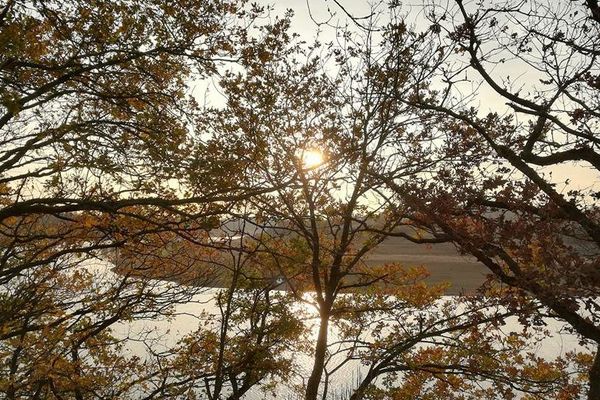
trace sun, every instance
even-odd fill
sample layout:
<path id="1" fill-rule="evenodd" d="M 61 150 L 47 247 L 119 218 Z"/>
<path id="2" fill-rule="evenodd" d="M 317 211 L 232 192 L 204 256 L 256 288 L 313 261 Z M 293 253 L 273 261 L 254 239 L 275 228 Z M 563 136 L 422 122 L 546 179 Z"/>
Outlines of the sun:
<path id="1" fill-rule="evenodd" d="M 324 161 L 324 157 L 322 152 L 318 150 L 313 149 L 310 149 L 302 151 L 301 156 L 302 163 L 303 167 L 307 169 L 311 169 L 320 166 Z"/>

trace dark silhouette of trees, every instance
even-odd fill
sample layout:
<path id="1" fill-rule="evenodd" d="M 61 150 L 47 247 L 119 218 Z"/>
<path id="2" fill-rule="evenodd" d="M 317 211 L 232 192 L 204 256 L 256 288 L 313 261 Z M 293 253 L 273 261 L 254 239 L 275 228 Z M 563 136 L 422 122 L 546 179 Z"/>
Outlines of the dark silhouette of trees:
<path id="1" fill-rule="evenodd" d="M 0 275 L 1 292 L 0 335 L 3 361 L 1 391 L 9 398 L 110 398 L 130 396 L 161 372 L 120 354 L 121 340 L 111 333 L 117 323 L 167 314 L 173 304 L 188 300 L 199 288 L 168 285 L 146 278 L 162 255 L 157 249 L 144 249 L 115 275 L 106 262 L 117 248 L 123 251 L 157 239 L 169 242 L 181 237 L 202 241 L 216 214 L 227 208 L 226 202 L 245 196 L 249 189 L 239 187 L 232 173 L 227 180 L 210 172 L 210 158 L 203 158 L 206 149 L 190 135 L 200 109 L 190 93 L 189 81 L 214 75 L 220 63 L 237 60 L 247 46 L 242 20 L 248 23 L 260 12 L 234 2 L 190 2 L 174 4 L 134 1 L 6 1 L 0 7 Z M 183 266 L 191 267 L 189 260 L 177 260 L 183 263 L 169 271 L 187 276 Z M 200 274 L 196 283 L 209 281 Z"/>
<path id="2" fill-rule="evenodd" d="M 380 75 L 400 103 L 416 107 L 426 128 L 437 133 L 432 146 L 443 155 L 430 174 L 402 182 L 380 171 L 373 172 L 386 181 L 397 196 L 406 217 L 438 239 L 452 241 L 466 253 L 470 253 L 489 268 L 500 282 L 524 290 L 548 307 L 550 315 L 563 319 L 584 341 L 599 344 L 599 229 L 596 178 L 600 164 L 598 151 L 599 103 L 598 38 L 600 30 L 596 2 L 567 3 L 533 2 L 477 3 L 458 0 L 443 6 L 431 2 L 425 9 L 428 29 L 420 33 L 410 33 L 411 41 L 405 40 L 406 24 L 397 18 L 387 28 L 387 58 L 381 64 Z M 589 370 L 590 399 L 600 398 L 600 352 Z M 406 76 L 406 83 L 397 79 L 398 75 Z M 415 235 L 413 241 L 424 241 Z"/>
<path id="3" fill-rule="evenodd" d="M 0 301 L 0 390 L 8 399 L 29 398 L 83 399 L 205 397 L 212 399 L 239 399 L 258 386 L 273 390 L 296 379 L 305 399 L 327 398 L 336 372 L 348 365 L 361 364 L 366 372 L 349 391 L 351 399 L 428 396 L 434 398 L 497 398 L 522 393 L 535 397 L 575 398 L 582 390 L 578 375 L 589 368 L 590 399 L 597 399 L 600 358 L 574 353 L 551 360 L 523 355 L 535 341 L 542 316 L 564 319 L 583 339 L 598 343 L 598 194 L 591 189 L 561 190 L 543 168 L 571 162 L 597 169 L 598 85 L 597 2 L 560 7 L 520 4 L 485 8 L 460 2 L 443 9 L 433 4 L 425 8 L 431 26 L 426 34 L 413 33 L 399 17 L 397 4 L 360 20 L 359 31 L 338 29 L 336 42 L 304 44 L 291 31 L 289 14 L 263 25 L 264 8 L 243 2 L 213 2 L 9 0 L 0 6 Z M 424 243 L 450 241 L 485 264 L 506 287 L 490 283 L 478 293 L 444 299 L 444 285 L 425 285 L 425 268 L 392 264 L 375 267 L 366 263 L 370 253 L 390 235 Z M 202 323 L 173 346 L 156 346 L 149 330 L 123 337 L 116 328 L 133 322 L 172 317 L 178 304 L 193 301 L 211 285 L 216 314 L 197 312 Z M 494 67 L 509 61 L 531 69 L 539 83 L 517 87 L 495 75 Z M 200 106 L 193 86 L 213 76 L 226 104 L 218 107 Z M 484 84 L 508 105 L 505 111 L 483 115 L 473 104 Z M 212 235 L 227 217 L 240 223 L 229 238 Z M 306 376 L 298 377 L 298 352 L 313 360 Z M 503 332 L 505 321 L 519 317 L 522 332 Z M 144 345 L 148 355 L 130 355 L 124 349 L 136 342 Z M 469 93 L 462 88 L 478 78 L 483 84 Z M 378 15 L 391 23 L 375 30 Z M 316 320 L 299 306 L 316 311 Z"/>
<path id="4" fill-rule="evenodd" d="M 429 395 L 435 398 L 457 398 L 467 393 L 474 398 L 493 397 L 497 391 L 507 396 L 514 390 L 531 393 L 535 396 L 577 395 L 579 387 L 564 374 L 565 362 L 516 357 L 527 345 L 527 334 L 522 334 L 520 343 L 500 340 L 503 320 L 514 313 L 537 314 L 538 303 L 509 290 L 462 297 L 444 304 L 441 298 L 444 287 L 424 285 L 425 271 L 393 264 L 376 267 L 364 263 L 371 251 L 389 235 L 403 235 L 412 240 L 411 230 L 401 230 L 408 225 L 387 185 L 397 182 L 411 182 L 451 156 L 441 147 L 438 152 L 431 144 L 439 133 L 421 124 L 421 117 L 410 104 L 400 102 L 386 72 L 379 69 L 389 55 L 379 51 L 377 39 L 367 34 L 333 46 L 329 53 L 316 44 L 308 54 L 292 39 L 269 59 L 249 59 L 243 71 L 227 74 L 221 82 L 228 105 L 206 114 L 207 131 L 213 132 L 214 148 L 240 143 L 227 157 L 240 160 L 251 159 L 246 179 L 265 181 L 280 189 L 250 198 L 236 216 L 260 227 L 253 235 L 271 262 L 261 268 L 281 277 L 297 301 L 315 309 L 318 316 L 314 329 L 314 342 L 309 344 L 312 366 L 302 387 L 304 399 L 327 398 L 335 373 L 348 364 L 360 362 L 368 371 L 355 386 L 348 389 L 353 399 Z M 486 380 L 494 389 L 486 391 L 477 386 Z M 421 240 L 434 242 L 441 240 L 431 235 Z M 408 75 L 394 77 L 406 84 Z M 407 40 L 419 43 L 405 31 Z M 503 349 L 496 352 L 493 341 Z"/>

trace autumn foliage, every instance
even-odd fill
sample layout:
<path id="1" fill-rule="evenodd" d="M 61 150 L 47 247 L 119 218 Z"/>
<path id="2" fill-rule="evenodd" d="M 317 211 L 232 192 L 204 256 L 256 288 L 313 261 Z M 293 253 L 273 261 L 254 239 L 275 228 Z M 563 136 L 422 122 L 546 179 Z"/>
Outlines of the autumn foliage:
<path id="1" fill-rule="evenodd" d="M 338 2 L 321 28 L 334 33 L 314 41 L 294 35 L 293 12 L 276 15 L 273 9 L 242 1 L 104 1 L 6 0 L 0 9 L 0 392 L 6 399 L 236 399 L 268 394 L 276 397 L 374 399 L 600 399 L 599 219 L 597 187 L 557 181 L 552 175 L 561 166 L 598 173 L 599 8 L 595 1 L 559 6 L 539 1 L 498 6 L 456 0 L 442 7 L 434 2 L 421 4 L 415 25 L 396 2 L 385 3 L 359 18 Z M 370 255 L 390 236 L 426 245 L 448 242 L 489 269 L 489 280 L 475 292 L 445 297 L 449 283 L 430 284 L 426 265 L 367 262 Z M 580 342 L 579 348 L 547 356 L 537 351 L 559 323 Z M 506 78 L 497 73 L 506 63 L 527 69 L 535 83 Z M 193 325 L 161 335 L 157 326 L 190 317 Z M 487 110 L 482 87 L 494 101 Z M 357 371 L 353 379 L 339 378 L 347 370 Z M 344 26 L 331 22 L 342 15 L 348 23 Z M 316 155 L 309 164 L 302 156 L 309 151 Z"/>

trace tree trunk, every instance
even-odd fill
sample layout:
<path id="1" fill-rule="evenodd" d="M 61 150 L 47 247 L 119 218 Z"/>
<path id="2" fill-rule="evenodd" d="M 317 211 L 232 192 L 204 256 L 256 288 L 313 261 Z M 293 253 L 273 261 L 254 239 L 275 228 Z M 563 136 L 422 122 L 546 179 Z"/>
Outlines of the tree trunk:
<path id="1" fill-rule="evenodd" d="M 373 381 L 377 375 L 376 374 L 372 369 L 354 391 L 349 399 L 350 400 L 361 400 L 363 399 L 367 389 L 369 386 Z"/>
<path id="2" fill-rule="evenodd" d="M 314 356 L 314 363 L 312 371 L 307 383 L 305 400 L 316 400 L 317 398 L 325 361 L 325 357 L 327 348 L 328 336 L 329 310 L 321 312 L 319 331 Z"/>
<path id="3" fill-rule="evenodd" d="M 590 389 L 588 395 L 588 400 L 600 400 L 600 344 L 597 349 L 594 361 L 589 373 L 589 377 Z"/>

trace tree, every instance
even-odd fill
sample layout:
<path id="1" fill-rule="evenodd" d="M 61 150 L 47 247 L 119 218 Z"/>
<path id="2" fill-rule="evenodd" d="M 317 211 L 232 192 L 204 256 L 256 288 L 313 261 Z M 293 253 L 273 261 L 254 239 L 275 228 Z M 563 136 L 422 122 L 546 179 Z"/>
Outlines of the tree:
<path id="1" fill-rule="evenodd" d="M 238 187 L 232 173 L 228 182 L 215 174 L 202 142 L 190 134 L 200 109 L 191 93 L 190 82 L 214 75 L 220 64 L 242 56 L 243 48 L 251 49 L 244 26 L 262 12 L 238 2 L 189 2 L 175 4 L 135 1 L 31 1 L 9 0 L 0 6 L 0 253 L 1 314 L 0 323 L 3 369 L 2 391 L 10 398 L 37 397 L 75 398 L 124 396 L 158 373 L 142 363 L 119 357 L 120 340 L 110 333 L 117 323 L 167 314 L 172 304 L 188 300 L 199 288 L 168 285 L 147 279 L 158 260 L 166 261 L 157 246 L 180 238 L 201 241 L 216 215 L 229 206 L 225 202 L 247 194 L 249 188 Z M 110 271 L 106 261 L 115 248 L 138 255 L 116 274 Z M 113 392 L 106 387 L 106 381 L 121 381 Z M 106 374 L 96 373 L 99 364 L 104 366 Z"/>
<path id="2" fill-rule="evenodd" d="M 4 364 L 0 390 L 9 398 L 170 398 L 178 396 L 238 399 L 260 384 L 268 388 L 294 376 L 294 360 L 288 350 L 307 347 L 314 363 L 302 391 L 305 398 L 328 397 L 330 377 L 344 365 L 361 361 L 369 370 L 352 391 L 352 398 L 403 396 L 494 397 L 492 391 L 478 389 L 478 381 L 485 380 L 507 397 L 515 390 L 538 396 L 576 396 L 578 365 L 589 361 L 585 354 L 554 360 L 518 357 L 532 344 L 527 334 L 502 336 L 502 321 L 513 315 L 535 315 L 539 305 L 519 291 L 493 289 L 480 295 L 442 302 L 443 286 L 429 287 L 422 282 L 426 272 L 395 265 L 368 267 L 364 258 L 391 233 L 415 239 L 401 228 L 409 217 L 434 230 L 429 200 L 419 201 L 414 185 L 434 167 L 456 160 L 464 147 L 438 146 L 438 129 L 415 106 L 421 105 L 420 92 L 403 102 L 397 88 L 411 82 L 413 72 L 430 73 L 426 63 L 415 69 L 408 54 L 381 53 L 378 35 L 369 30 L 360 40 L 347 31 L 339 43 L 303 45 L 289 32 L 290 14 L 261 27 L 255 20 L 265 10 L 242 2 L 187 1 L 175 3 L 129 1 L 70 2 L 10 0 L 0 7 L 0 68 L 2 112 L 0 116 L 0 281 L 1 285 L 0 352 Z M 143 331 L 140 337 L 119 337 L 114 329 L 119 323 L 172 316 L 175 305 L 188 301 L 210 283 L 227 285 L 215 294 L 216 315 L 200 315 L 208 322 L 170 348 L 159 350 Z M 192 82 L 220 73 L 225 107 L 200 108 L 190 88 Z M 210 231 L 226 213 L 258 227 L 250 234 L 244 231 L 239 242 L 211 240 Z M 307 345 L 302 313 L 296 312 L 294 301 L 313 306 L 318 314 L 315 346 Z M 410 34 L 402 25 L 392 26 L 383 43 L 421 45 L 424 37 Z M 141 340 L 149 350 L 150 359 L 124 355 L 123 350 L 133 340 Z M 492 152 L 482 150 L 464 162 L 479 162 Z M 448 240 L 435 232 L 419 241 Z M 226 73 L 219 67 L 230 60 L 238 63 Z M 400 207 L 388 188 L 405 196 Z M 409 61 L 401 68 L 387 68 L 399 59 Z M 283 279 L 288 293 L 273 291 Z M 341 330 L 338 338 L 329 336 L 332 325 Z"/>
<path id="3" fill-rule="evenodd" d="M 430 395 L 465 396 L 463 390 L 474 396 L 493 395 L 477 389 L 477 382 L 489 379 L 508 396 L 512 386 L 539 395 L 560 395 L 568 396 L 579 391 L 566 372 L 566 362 L 496 356 L 519 354 L 527 345 L 526 335 L 514 342 L 498 340 L 503 319 L 516 312 L 533 312 L 538 306 L 519 294 L 506 297 L 514 302 L 510 310 L 501 306 L 503 298 L 460 298 L 445 305 L 439 300 L 444 287 L 428 287 L 421 282 L 425 274 L 419 270 L 407 270 L 398 265 L 385 265 L 378 269 L 364 264 L 368 253 L 405 222 L 398 214 L 385 187 L 388 180 L 412 179 L 428 171 L 441 153 L 429 151 L 434 131 L 421 130 L 419 140 L 411 136 L 411 124 L 420 120 L 408 105 L 398 102 L 394 92 L 386 92 L 389 82 L 381 79 L 379 68 L 382 61 L 374 45 L 376 38 L 368 36 L 363 43 L 346 42 L 348 47 L 330 45 L 331 52 L 317 44 L 305 48 L 292 39 L 267 58 L 245 60 L 244 70 L 227 74 L 221 82 L 227 105 L 206 114 L 205 124 L 217 149 L 236 139 L 227 159 L 254 162 L 248 165 L 246 179 L 268 182 L 278 190 L 249 198 L 231 213 L 259 227 L 253 236 L 271 262 L 263 270 L 274 269 L 298 301 L 312 306 L 318 314 L 311 356 L 313 365 L 302 388 L 305 399 L 327 398 L 331 376 L 345 364 L 359 361 L 367 365 L 369 373 L 350 391 L 353 399 L 427 393 L 433 383 Z M 330 337 L 333 325 L 342 331 L 339 341 Z M 273 25 L 278 33 L 286 30 L 286 21 Z M 384 180 L 372 171 L 388 171 Z M 379 386 L 383 378 L 388 387 Z M 491 351 L 498 345 L 504 350 Z"/>
<path id="4" fill-rule="evenodd" d="M 177 391 L 169 393 L 188 393 L 194 396 L 203 394 L 210 399 L 240 399 L 251 390 L 274 391 L 281 388 L 280 383 L 288 380 L 298 368 L 293 352 L 301 350 L 303 333 L 305 329 L 302 311 L 294 310 L 295 298 L 291 293 L 275 290 L 279 285 L 272 274 L 269 257 L 260 251 L 262 245 L 251 238 L 251 234 L 241 227 L 239 245 L 215 255 L 210 264 L 216 264 L 226 271 L 226 288 L 218 291 L 213 298 L 216 313 L 207 313 L 198 329 L 180 340 L 180 348 L 175 350 L 175 358 L 169 367 L 170 374 L 179 377 L 180 383 L 171 384 Z"/>
<path id="5" fill-rule="evenodd" d="M 388 57 L 381 67 L 381 76 L 393 89 L 396 99 L 419 110 L 424 126 L 438 135 L 432 145 L 446 155 L 429 174 L 418 177 L 412 182 L 401 182 L 388 175 L 374 172 L 388 182 L 414 224 L 426 228 L 436 239 L 452 241 L 486 265 L 501 282 L 521 289 L 537 298 L 549 309 L 550 315 L 563 319 L 584 341 L 599 344 L 598 265 L 599 253 L 597 189 L 590 180 L 579 179 L 579 174 L 598 171 L 598 41 L 599 28 L 596 2 L 553 4 L 546 2 L 508 2 L 501 5 L 455 1 L 445 7 L 431 4 L 426 7 L 428 31 L 411 34 L 413 41 L 403 41 L 406 25 L 398 19 L 387 27 Z M 600 398 L 600 355 L 599 351 L 589 372 L 589 399 Z M 398 84 L 391 77 L 407 73 L 407 83 Z M 566 172 L 568 179 L 561 181 L 554 175 Z"/>

